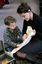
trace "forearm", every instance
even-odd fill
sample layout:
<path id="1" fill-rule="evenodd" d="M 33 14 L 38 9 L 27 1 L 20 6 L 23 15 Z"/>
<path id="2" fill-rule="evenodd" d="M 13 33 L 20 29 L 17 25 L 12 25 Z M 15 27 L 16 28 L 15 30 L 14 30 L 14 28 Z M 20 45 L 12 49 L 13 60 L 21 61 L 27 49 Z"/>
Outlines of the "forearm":
<path id="1" fill-rule="evenodd" d="M 11 41 L 6 42 L 11 46 L 16 47 L 17 44 Z"/>

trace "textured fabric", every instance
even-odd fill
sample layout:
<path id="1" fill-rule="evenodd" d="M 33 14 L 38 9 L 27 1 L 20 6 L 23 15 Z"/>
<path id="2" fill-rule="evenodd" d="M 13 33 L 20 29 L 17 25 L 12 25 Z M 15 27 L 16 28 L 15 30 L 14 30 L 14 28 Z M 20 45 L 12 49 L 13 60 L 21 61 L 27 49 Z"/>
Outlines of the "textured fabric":
<path id="1" fill-rule="evenodd" d="M 4 30 L 3 39 L 4 37 L 4 43 L 7 43 L 7 47 L 9 45 L 14 47 L 18 44 L 16 43 L 19 43 L 20 40 L 22 40 L 22 34 L 19 28 L 16 26 L 14 30 L 13 31 L 13 32 L 9 30 L 11 29 L 7 28 Z"/>

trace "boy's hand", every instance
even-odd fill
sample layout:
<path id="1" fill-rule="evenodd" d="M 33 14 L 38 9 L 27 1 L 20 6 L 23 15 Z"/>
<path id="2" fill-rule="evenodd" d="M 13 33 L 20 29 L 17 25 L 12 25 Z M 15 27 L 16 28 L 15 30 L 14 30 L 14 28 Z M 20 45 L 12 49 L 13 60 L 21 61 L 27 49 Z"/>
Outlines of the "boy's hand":
<path id="1" fill-rule="evenodd" d="M 16 47 L 19 47 L 20 45 L 21 44 L 17 44 Z"/>
<path id="2" fill-rule="evenodd" d="M 23 44 L 21 43 L 22 44 L 17 44 L 16 48 L 17 47 L 19 47 Z"/>

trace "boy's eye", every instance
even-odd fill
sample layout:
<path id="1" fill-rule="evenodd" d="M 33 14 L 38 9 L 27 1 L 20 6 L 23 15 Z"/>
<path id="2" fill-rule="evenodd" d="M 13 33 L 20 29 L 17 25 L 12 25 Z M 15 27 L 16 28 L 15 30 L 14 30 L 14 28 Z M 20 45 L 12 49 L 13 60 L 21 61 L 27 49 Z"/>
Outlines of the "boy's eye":
<path id="1" fill-rule="evenodd" d="M 24 15 L 23 17 L 25 17 Z"/>
<path id="2" fill-rule="evenodd" d="M 22 16 L 25 17 L 25 16 L 26 15 Z"/>
<path id="3" fill-rule="evenodd" d="M 25 17 L 27 15 L 22 16 Z"/>

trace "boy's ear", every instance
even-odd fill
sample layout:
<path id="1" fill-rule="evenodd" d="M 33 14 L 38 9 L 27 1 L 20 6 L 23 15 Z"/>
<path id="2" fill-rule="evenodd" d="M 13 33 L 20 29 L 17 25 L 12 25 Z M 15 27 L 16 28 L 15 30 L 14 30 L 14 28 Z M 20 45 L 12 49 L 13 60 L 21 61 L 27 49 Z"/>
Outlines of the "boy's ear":
<path id="1" fill-rule="evenodd" d="M 6 25 L 7 28 L 10 26 Z"/>

